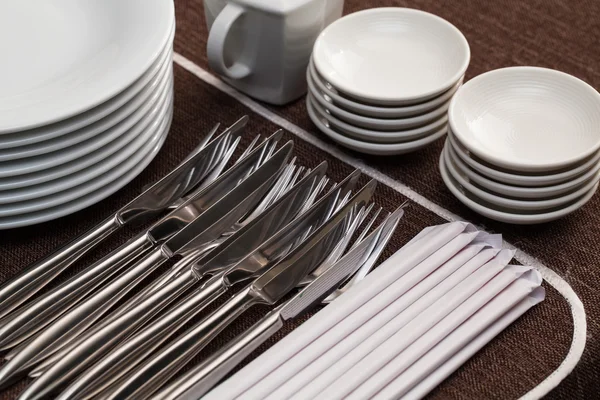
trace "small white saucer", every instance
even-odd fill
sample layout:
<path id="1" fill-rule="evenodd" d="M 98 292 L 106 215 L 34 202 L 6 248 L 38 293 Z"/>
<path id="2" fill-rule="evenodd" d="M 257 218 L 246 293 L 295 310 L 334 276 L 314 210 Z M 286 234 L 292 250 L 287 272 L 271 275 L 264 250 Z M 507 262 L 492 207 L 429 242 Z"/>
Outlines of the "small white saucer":
<path id="1" fill-rule="evenodd" d="M 316 86 L 317 92 L 325 101 L 349 112 L 366 117 L 385 118 L 403 118 L 423 114 L 436 108 L 450 99 L 456 91 L 462 84 L 464 77 L 461 77 L 457 83 L 448 90 L 436 97 L 426 101 L 411 105 L 399 106 L 379 106 L 360 103 L 340 95 L 329 85 L 323 82 L 316 71 L 314 64 L 311 58 L 307 74 L 314 85 Z"/>
<path id="2" fill-rule="evenodd" d="M 534 187 L 555 185 L 567 182 L 587 172 L 596 166 L 600 161 L 600 151 L 597 152 L 584 162 L 571 169 L 545 174 L 531 174 L 531 175 L 512 173 L 507 171 L 493 168 L 483 164 L 470 156 L 467 152 L 454 136 L 450 127 L 448 129 L 448 136 L 453 148 L 462 161 L 481 174 L 503 183 L 519 186 L 530 187 Z"/>
<path id="3" fill-rule="evenodd" d="M 500 195 L 518 198 L 529 199 L 539 199 L 559 196 L 578 189 L 590 182 L 600 171 L 600 163 L 598 163 L 584 174 L 570 181 L 556 185 L 536 187 L 526 187 L 509 185 L 494 181 L 484 176 L 469 168 L 460 158 L 452 146 L 447 143 L 448 151 L 450 157 L 448 158 L 457 169 L 460 174 L 471 181 L 485 189 Z"/>
<path id="4" fill-rule="evenodd" d="M 464 36 L 454 25 L 435 15 L 415 9 L 389 7 L 369 9 L 348 15 L 330 24 L 318 37 L 314 45 L 313 56 L 316 69 L 335 89 L 363 102 L 390 105 L 413 104 L 433 98 L 451 88 L 464 74 L 470 61 L 470 49 Z"/>
<path id="5" fill-rule="evenodd" d="M 490 204 L 499 207 L 517 212 L 528 211 L 533 212 L 559 208 L 583 196 L 593 188 L 597 184 L 600 179 L 600 173 L 597 172 L 594 176 L 586 185 L 571 193 L 558 197 L 541 200 L 522 200 L 504 197 L 487 192 L 475 186 L 467 179 L 460 174 L 449 156 L 448 144 L 443 149 L 447 170 L 455 181 L 467 191 Z"/>
<path id="6" fill-rule="evenodd" d="M 514 171 L 537 172 L 546 172 L 571 166 L 580 162 L 600 149 L 600 94 L 591 86 L 577 78 L 562 72 L 538 67 L 509 67 L 488 72 L 474 78 L 462 86 L 452 99 L 449 110 L 450 124 L 452 131 L 464 146 L 479 157 L 496 166 Z"/>
<path id="7" fill-rule="evenodd" d="M 332 130 L 323 124 L 317 115 L 310 101 L 310 96 L 307 96 L 306 104 L 309 116 L 318 129 L 333 140 L 343 146 L 358 152 L 375 155 L 400 155 L 416 151 L 426 146 L 443 137 L 447 131 L 447 126 L 445 125 L 438 131 L 424 138 L 403 143 L 392 144 L 370 143 L 349 138 Z"/>
<path id="8" fill-rule="evenodd" d="M 445 184 L 455 197 L 462 203 L 474 211 L 484 216 L 497 221 L 513 224 L 522 225 L 527 225 L 545 223 L 559 219 L 579 209 L 591 199 L 598 187 L 598 184 L 581 198 L 563 208 L 549 212 L 535 213 L 514 213 L 495 209 L 485 204 L 485 202 L 478 199 L 475 201 L 475 197 L 471 195 L 468 196 L 461 191 L 448 172 L 445 164 L 444 153 L 440 154 L 439 167 L 442 178 Z"/>

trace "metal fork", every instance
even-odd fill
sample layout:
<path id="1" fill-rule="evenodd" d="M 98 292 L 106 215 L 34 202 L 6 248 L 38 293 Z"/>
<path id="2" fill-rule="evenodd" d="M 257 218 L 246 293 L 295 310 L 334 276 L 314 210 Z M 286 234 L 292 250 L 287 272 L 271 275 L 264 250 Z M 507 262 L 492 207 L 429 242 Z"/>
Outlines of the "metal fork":
<path id="1" fill-rule="evenodd" d="M 116 310 L 89 330 L 82 334 L 62 349 L 47 359 L 36 368 L 32 373 L 38 376 L 59 360 L 75 349 L 80 344 L 105 327 L 112 323 L 128 310 L 137 305 L 143 300 L 168 282 L 184 269 L 189 267 L 208 251 L 225 242 L 227 238 L 223 237 L 215 241 L 210 242 L 211 246 L 200 246 L 201 251 L 193 252 L 186 256 L 173 267 L 158 278 Z M 263 210 L 274 202 L 276 198 L 280 198 L 287 193 L 281 188 L 292 189 L 287 185 L 298 174 L 294 174 L 295 166 L 290 164 L 269 193 L 256 208 Z M 306 192 L 307 202 L 314 198 L 315 192 L 319 192 L 322 187 L 322 180 L 327 164 L 325 163 L 306 176 L 302 183 L 295 189 Z M 255 218 L 245 217 L 241 222 L 237 221 L 234 228 L 238 231 L 252 222 Z M 289 216 L 281 216 L 280 224 L 288 218 L 294 215 L 287 210 Z M 126 331 L 131 330 L 132 325 L 118 333 L 122 335 Z M 318 182 L 313 182 L 316 178 Z M 304 206 L 300 204 L 296 207 Z"/>
<path id="2" fill-rule="evenodd" d="M 295 296 L 269 313 L 247 331 L 233 340 L 206 360 L 180 377 L 152 397 L 157 400 L 196 399 L 201 397 L 240 362 L 282 327 L 285 320 L 296 318 L 303 313 L 307 312 L 314 303 L 327 292 L 329 287 L 337 285 L 348 275 L 352 276 L 355 270 L 358 279 L 350 281 L 333 293 L 343 293 L 365 277 L 372 268 L 394 232 L 403 213 L 400 207 L 385 219 L 369 236 L 365 237 L 374 219 L 364 228 L 350 251 L 342 258 L 327 268 L 306 287 Z M 64 400 L 69 398 L 67 390 L 57 398 Z"/>
<path id="3" fill-rule="evenodd" d="M 15 277 L 4 283 L 0 289 L 0 318 L 7 315 L 16 309 L 67 268 L 113 233 L 123 226 L 142 221 L 153 217 L 162 211 L 171 203 L 197 185 L 214 166 L 212 162 L 219 157 L 206 157 L 212 155 L 217 156 L 222 155 L 223 149 L 219 144 L 226 138 L 232 135 L 238 135 L 247 122 L 248 117 L 244 116 L 213 141 L 214 146 L 208 146 L 208 141 L 218 128 L 217 124 L 202 142 L 190 154 L 179 166 L 136 198 L 101 223 L 73 241 L 42 260 L 33 264 Z M 212 148 L 207 153 L 207 147 Z"/>
<path id="4" fill-rule="evenodd" d="M 6 349 L 17 345 L 41 329 L 78 301 L 81 297 L 78 293 L 85 293 L 90 281 L 86 276 L 91 271 L 100 269 L 104 270 L 104 264 L 98 262 L 86 268 L 62 284 L 4 318 L 3 324 L 0 328 L 0 349 Z M 211 167 L 213 171 L 207 171 L 208 175 L 202 172 L 211 168 L 206 166 L 197 166 L 203 171 L 192 169 L 187 171 L 190 175 L 181 181 L 177 181 L 180 188 L 176 185 L 167 187 L 163 185 L 154 191 L 146 190 L 147 196 L 181 196 L 181 189 L 197 184 L 196 174 L 205 178 L 205 182 L 215 180 L 218 176 L 217 172 L 221 165 Z M 125 265 L 146 250 L 142 242 L 130 242 L 103 259 L 116 269 Z M 205 149 L 211 151 L 207 153 L 201 152 L 187 161 L 192 162 L 203 153 L 207 157 L 216 157 L 216 153 L 220 153 L 219 148 L 226 152 L 220 155 L 218 160 L 222 166 L 231 155 L 239 139 L 238 137 L 231 144 L 228 140 L 228 135 L 222 135 L 209 143 Z M 4 358 L 9 359 L 17 353 L 12 351 Z M 128 213 L 133 213 L 134 208 L 130 206 Z"/>
<path id="5" fill-rule="evenodd" d="M 196 217 L 202 218 L 206 211 L 212 208 L 222 200 L 224 191 L 233 203 L 244 202 L 251 207 L 250 201 L 260 200 L 257 198 L 247 199 L 235 198 L 234 191 L 241 191 L 259 184 L 270 185 L 270 182 L 263 182 L 260 176 L 253 178 L 254 174 L 237 186 L 238 177 L 245 173 L 246 168 L 253 165 L 260 157 L 262 150 L 279 137 L 278 133 L 269 140 L 258 147 L 242 162 L 232 168 L 208 188 L 200 192 L 199 197 L 190 200 L 189 205 L 183 205 L 149 230 L 123 247 L 127 253 L 130 247 L 144 250 L 143 254 L 155 247 L 156 237 L 162 237 L 169 242 L 184 229 L 188 229 L 194 222 L 199 223 Z M 86 329 L 100 317 L 125 293 L 114 286 L 114 282 L 128 278 L 128 272 L 109 284 L 102 291 L 107 294 L 101 298 L 98 293 L 94 295 L 94 303 L 88 300 L 60 318 L 63 323 L 54 323 L 39 335 L 0 370 L 0 378 L 4 383 L 20 371 L 28 370 L 35 363 L 53 353 Z M 119 272 L 121 268 L 114 268 L 114 263 L 119 265 L 123 252 L 117 251 L 97 266 L 91 269 L 87 275 L 80 277 L 81 284 L 89 291 L 94 287 L 90 282 L 97 286 L 112 275 Z M 276 160 L 276 155 L 261 167 L 270 166 L 264 171 L 276 171 L 278 175 L 291 150 L 291 143 L 283 147 Z M 213 213 L 216 217 L 229 210 L 216 208 Z M 109 293 L 120 293 L 110 298 L 106 297 Z M 262 196 L 263 192 L 254 191 L 255 195 Z M 77 292 L 80 288 L 75 286 L 72 291 Z M 237 211 L 245 213 L 245 208 Z M 211 235 L 206 241 L 214 239 Z M 276 175 L 269 175 L 275 179 Z M 65 295 L 71 294 L 68 290 Z M 218 228 L 214 227 L 212 233 Z M 270 186 L 264 186 L 265 190 Z"/>
<path id="6" fill-rule="evenodd" d="M 325 223 L 315 231 L 301 244 L 274 266 L 270 268 L 252 283 L 233 297 L 218 310 L 182 335 L 174 342 L 139 367 L 113 391 L 105 396 L 109 399 L 138 398 L 150 395 L 183 366 L 211 340 L 239 315 L 255 304 L 274 304 L 297 285 L 306 274 L 320 264 L 343 236 L 347 227 L 342 223 L 352 216 L 351 210 L 365 206 L 372 195 L 376 185 L 375 181 L 370 181 Z"/>
<path id="7" fill-rule="evenodd" d="M 218 274 L 173 306 L 159 318 L 129 339 L 78 379 L 78 386 L 103 389 L 142 361 L 170 337 L 166 332 L 175 332 L 205 307 L 207 303 L 223 293 L 226 288 L 237 282 L 243 282 L 256 276 L 289 252 L 288 244 L 295 241 L 298 235 L 306 230 L 308 226 L 320 226 L 322 222 L 328 220 L 340 197 L 351 190 L 357 182 L 358 175 L 356 171 L 343 181 L 306 212 L 281 229 L 282 224 L 289 216 L 290 204 L 297 204 L 296 208 L 300 208 L 301 202 L 290 203 L 284 198 L 256 220 L 252 226 L 248 226 L 224 243 L 216 254 L 198 261 L 192 274 Z M 155 300 L 148 300 L 147 307 L 156 306 L 151 301 L 164 301 L 169 295 L 168 287 L 155 294 Z M 173 287 L 189 282 L 190 275 L 181 277 L 181 282 L 172 282 Z M 229 272 L 217 273 L 227 267 L 231 267 Z M 319 173 L 320 165 L 311 174 Z"/>

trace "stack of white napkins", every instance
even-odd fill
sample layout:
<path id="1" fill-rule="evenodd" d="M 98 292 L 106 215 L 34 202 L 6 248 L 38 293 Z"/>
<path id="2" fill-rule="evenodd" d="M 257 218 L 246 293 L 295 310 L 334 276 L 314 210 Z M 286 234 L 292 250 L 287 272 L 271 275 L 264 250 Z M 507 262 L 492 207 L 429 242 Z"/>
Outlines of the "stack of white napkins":
<path id="1" fill-rule="evenodd" d="M 427 228 L 387 260 L 361 282 L 322 310 L 236 374 L 206 395 L 204 399 L 295 399 L 417 399 L 424 396 L 513 321 L 545 297 L 540 273 L 531 267 L 509 265 L 514 252 L 501 249 L 502 237 L 479 231 L 471 224 L 455 222 Z"/>

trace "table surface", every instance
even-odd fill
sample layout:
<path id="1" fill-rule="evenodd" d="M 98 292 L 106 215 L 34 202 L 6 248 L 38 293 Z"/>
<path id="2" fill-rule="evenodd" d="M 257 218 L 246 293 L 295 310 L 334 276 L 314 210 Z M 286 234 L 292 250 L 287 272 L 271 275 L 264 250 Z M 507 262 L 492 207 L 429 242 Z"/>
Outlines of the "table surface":
<path id="1" fill-rule="evenodd" d="M 546 398 L 572 399 L 597 398 L 600 388 L 600 295 L 597 284 L 600 280 L 600 242 L 598 232 L 600 224 L 600 197 L 596 196 L 580 210 L 562 220 L 538 226 L 520 227 L 494 222 L 472 212 L 455 199 L 443 184 L 436 164 L 443 145 L 442 139 L 418 153 L 394 157 L 373 157 L 351 152 L 335 145 L 317 130 L 308 117 L 303 99 L 283 107 L 273 107 L 230 93 L 225 85 L 211 75 L 205 55 L 207 34 L 202 0 L 176 0 L 177 33 L 175 39 L 175 106 L 173 127 L 163 149 L 150 166 L 128 186 L 101 203 L 70 216 L 33 227 L 0 232 L 0 280 L 4 280 L 56 247 L 88 229 L 139 193 L 144 185 L 159 178 L 180 162 L 218 120 L 227 126 L 243 114 L 251 115 L 245 144 L 253 134 L 267 135 L 281 127 L 287 130 L 286 139 L 294 140 L 299 163 L 311 167 L 326 159 L 330 164 L 330 176 L 337 181 L 359 166 L 380 181 L 375 200 L 387 210 L 392 210 L 408 198 L 410 205 L 384 256 L 390 255 L 424 227 L 455 219 L 465 219 L 493 232 L 502 233 L 506 241 L 517 248 L 517 261 L 538 266 L 546 278 L 547 298 L 501 334 L 434 391 L 429 397 L 442 399 L 517 398 L 535 388 L 551 375 L 556 376 L 547 384 L 558 385 Z M 396 6 L 416 8 L 434 13 L 450 21 L 464 33 L 471 47 L 472 58 L 466 79 L 490 70 L 513 65 L 534 65 L 562 70 L 580 78 L 600 89 L 600 2 L 595 0 L 509 0 L 498 2 L 483 0 L 440 1 L 436 0 L 346 0 L 345 13 L 371 7 Z M 216 339 L 196 361 L 200 360 L 250 326 L 266 312 L 266 308 L 247 313 Z M 134 233 L 126 231 L 117 235 L 76 266 L 73 271 L 94 261 Z M 303 321 L 291 322 L 244 362 L 251 360 Z M 0 392 L 0 398 L 15 398 L 28 382 L 24 380 Z M 558 377 L 575 363 L 574 371 L 559 383 Z M 578 351 L 585 342 L 583 354 Z"/>

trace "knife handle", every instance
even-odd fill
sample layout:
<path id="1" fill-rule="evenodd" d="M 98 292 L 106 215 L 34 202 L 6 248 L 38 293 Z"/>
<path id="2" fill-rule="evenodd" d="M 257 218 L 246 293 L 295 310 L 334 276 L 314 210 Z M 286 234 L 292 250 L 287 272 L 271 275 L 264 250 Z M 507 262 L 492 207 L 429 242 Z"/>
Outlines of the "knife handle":
<path id="1" fill-rule="evenodd" d="M 24 365 L 43 350 L 60 342 L 62 337 L 69 334 L 80 334 L 88 328 L 117 302 L 133 289 L 136 285 L 170 257 L 163 253 L 162 248 L 157 248 L 133 266 L 129 268 L 118 277 L 76 307 L 65 314 L 28 344 L 22 352 L 17 355 L 4 366 L 3 371 L 11 364 L 11 369 Z M 43 397 L 57 390 L 73 379 L 80 370 L 76 368 L 77 363 L 73 364 L 73 359 L 77 360 L 82 355 L 74 351 L 53 365 L 33 382 L 21 395 L 25 398 L 33 393 Z"/>
<path id="2" fill-rule="evenodd" d="M 193 291 L 184 299 L 166 311 L 151 324 L 147 325 L 120 344 L 113 350 L 81 375 L 63 392 L 62 396 L 78 398 L 92 398 L 101 397 L 102 392 L 109 389 L 122 377 L 153 354 L 161 345 L 172 338 L 172 333 L 176 332 L 214 300 L 226 292 L 228 288 L 223 279 L 223 274 L 219 274 L 209 280 L 199 288 Z"/>
<path id="3" fill-rule="evenodd" d="M 113 215 L 87 232 L 45 258 L 32 264 L 0 287 L 0 318 L 4 317 L 13 311 L 41 289 L 63 271 L 78 260 L 85 254 L 114 232 L 119 229 L 121 225 L 117 218 Z"/>
<path id="4" fill-rule="evenodd" d="M 28 305 L 11 314 L 0 328 L 0 348 L 7 348 L 17 345 L 50 323 L 77 304 L 94 289 L 114 273 L 120 270 L 152 247 L 152 243 L 144 236 L 140 235 L 135 239 L 122 246 L 114 252 L 80 272 L 59 286 L 48 292 Z M 14 351 L 10 352 L 8 358 L 12 358 Z"/>
<path id="5" fill-rule="evenodd" d="M 237 365 L 283 326 L 283 320 L 280 315 L 279 308 L 272 311 L 264 317 L 250 329 L 230 342 L 223 348 L 202 363 L 195 367 L 152 397 L 156 400 L 192 400 L 199 399 L 213 387 Z"/>
<path id="6" fill-rule="evenodd" d="M 197 354 L 215 337 L 235 319 L 253 305 L 263 302 L 255 293 L 250 284 L 214 312 L 199 323 L 187 331 L 168 346 L 138 368 L 120 385 L 108 394 L 105 399 L 147 398 L 158 389 Z"/>

